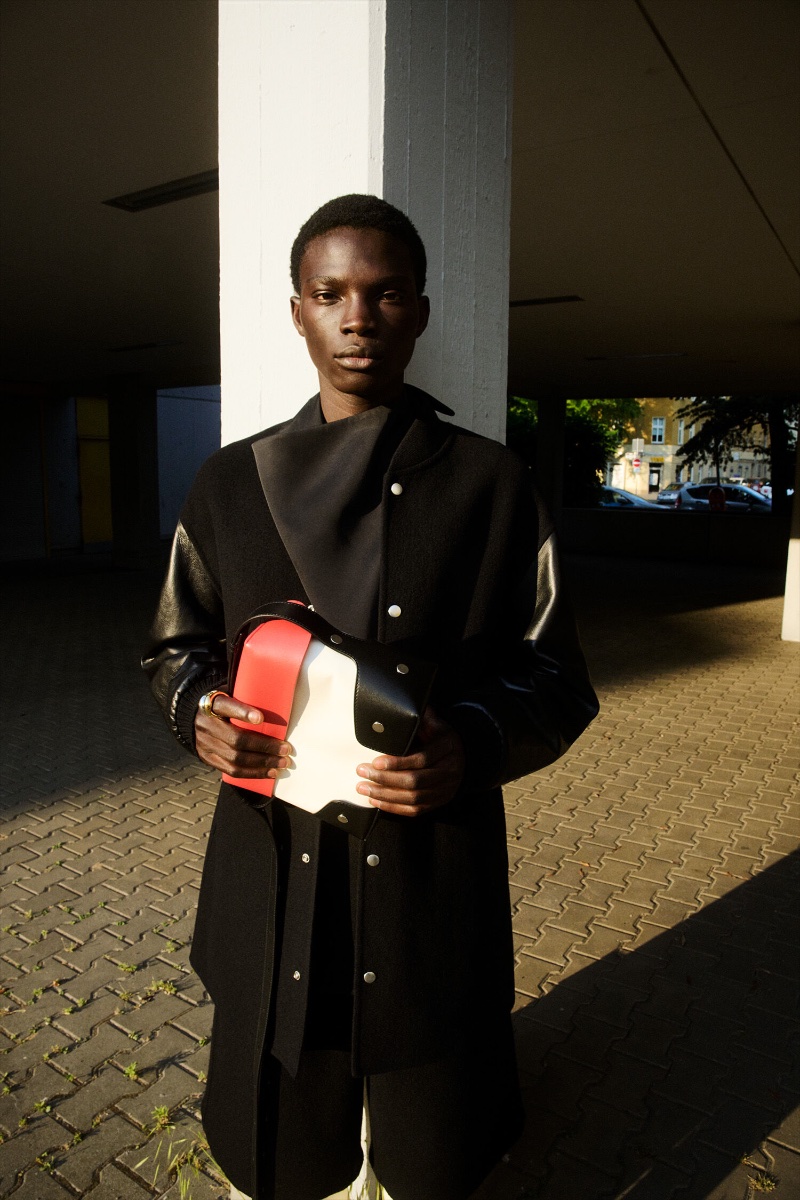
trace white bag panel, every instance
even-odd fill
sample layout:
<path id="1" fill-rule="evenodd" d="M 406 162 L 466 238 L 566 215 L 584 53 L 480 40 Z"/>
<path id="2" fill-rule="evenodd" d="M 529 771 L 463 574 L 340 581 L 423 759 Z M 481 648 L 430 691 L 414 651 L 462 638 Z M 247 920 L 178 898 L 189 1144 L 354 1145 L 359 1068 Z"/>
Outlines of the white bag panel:
<path id="1" fill-rule="evenodd" d="M 354 790 L 362 778 L 355 773 L 358 765 L 371 762 L 380 753 L 357 742 L 354 731 L 354 697 L 357 674 L 356 664 L 352 659 L 327 647 L 316 638 L 312 638 L 300 668 L 286 737 L 295 750 L 293 767 L 281 773 L 275 785 L 274 794 L 281 799 L 314 814 L 331 802 L 344 801 L 362 807 L 370 807 L 369 799 Z"/>

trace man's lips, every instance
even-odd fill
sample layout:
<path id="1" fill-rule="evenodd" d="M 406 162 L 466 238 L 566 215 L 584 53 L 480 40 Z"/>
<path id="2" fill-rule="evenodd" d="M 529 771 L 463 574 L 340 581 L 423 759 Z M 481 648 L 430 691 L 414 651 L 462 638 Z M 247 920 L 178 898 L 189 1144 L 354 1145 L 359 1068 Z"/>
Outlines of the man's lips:
<path id="1" fill-rule="evenodd" d="M 367 369 L 373 366 L 382 356 L 380 351 L 372 347 L 352 345 L 347 347 L 335 355 L 336 360 L 347 369 Z"/>

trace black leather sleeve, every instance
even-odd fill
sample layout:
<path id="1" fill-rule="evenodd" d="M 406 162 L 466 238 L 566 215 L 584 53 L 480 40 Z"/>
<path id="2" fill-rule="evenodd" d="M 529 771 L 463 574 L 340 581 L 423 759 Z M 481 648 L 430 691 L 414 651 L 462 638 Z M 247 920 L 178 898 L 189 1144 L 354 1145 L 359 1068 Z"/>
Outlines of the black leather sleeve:
<path id="1" fill-rule="evenodd" d="M 152 690 L 174 736 L 188 749 L 194 751 L 194 720 L 200 696 L 216 687 L 224 687 L 227 679 L 227 655 L 222 604 L 219 590 L 184 526 L 179 524 L 175 534 L 168 570 L 161 592 L 156 614 L 142 661 L 142 666 L 150 681 Z"/>
<path id="2" fill-rule="evenodd" d="M 466 745 L 468 774 L 480 785 L 500 785 L 545 767 L 560 757 L 597 715 L 599 705 L 588 674 L 572 611 L 565 595 L 554 537 L 552 533 L 543 543 L 536 559 L 509 605 L 510 626 L 524 629 L 524 636 L 503 650 L 496 675 L 459 701 L 447 715 Z M 483 747 L 480 760 L 472 763 L 471 747 Z"/>

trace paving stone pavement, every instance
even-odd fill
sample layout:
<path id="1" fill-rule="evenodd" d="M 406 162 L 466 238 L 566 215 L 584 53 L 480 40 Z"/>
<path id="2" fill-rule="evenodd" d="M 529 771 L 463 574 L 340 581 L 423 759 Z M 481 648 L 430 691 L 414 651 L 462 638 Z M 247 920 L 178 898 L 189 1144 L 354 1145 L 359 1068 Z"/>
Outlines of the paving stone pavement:
<path id="1" fill-rule="evenodd" d="M 800 647 L 780 642 L 780 580 L 770 574 L 642 562 L 577 559 L 569 563 L 584 639 L 603 705 L 601 715 L 563 761 L 506 789 L 511 888 L 517 951 L 517 1032 L 528 1119 L 525 1135 L 477 1194 L 476 1200 L 748 1200 L 768 1190 L 784 1200 L 800 1195 L 800 1104 L 796 889 L 800 842 Z M 172 744 L 135 665 L 157 585 L 148 575 L 97 570 L 28 572 L 6 583 L 3 602 L 5 695 L 0 832 L 3 897 L 0 1016 L 0 1195 L 25 1200 L 141 1200 L 155 1196 L 221 1200 L 225 1183 L 208 1156 L 198 1121 L 211 1026 L 211 1005 L 187 961 L 202 855 L 215 799 L 215 776 Z"/>

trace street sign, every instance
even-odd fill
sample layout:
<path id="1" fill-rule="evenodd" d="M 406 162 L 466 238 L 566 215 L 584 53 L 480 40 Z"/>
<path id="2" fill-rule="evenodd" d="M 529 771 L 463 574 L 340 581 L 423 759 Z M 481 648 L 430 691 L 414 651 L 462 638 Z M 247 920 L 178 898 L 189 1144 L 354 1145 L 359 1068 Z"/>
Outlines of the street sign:
<path id="1" fill-rule="evenodd" d="M 639 470 L 641 467 L 641 460 L 638 456 L 633 459 L 632 465 L 634 470 Z"/>

